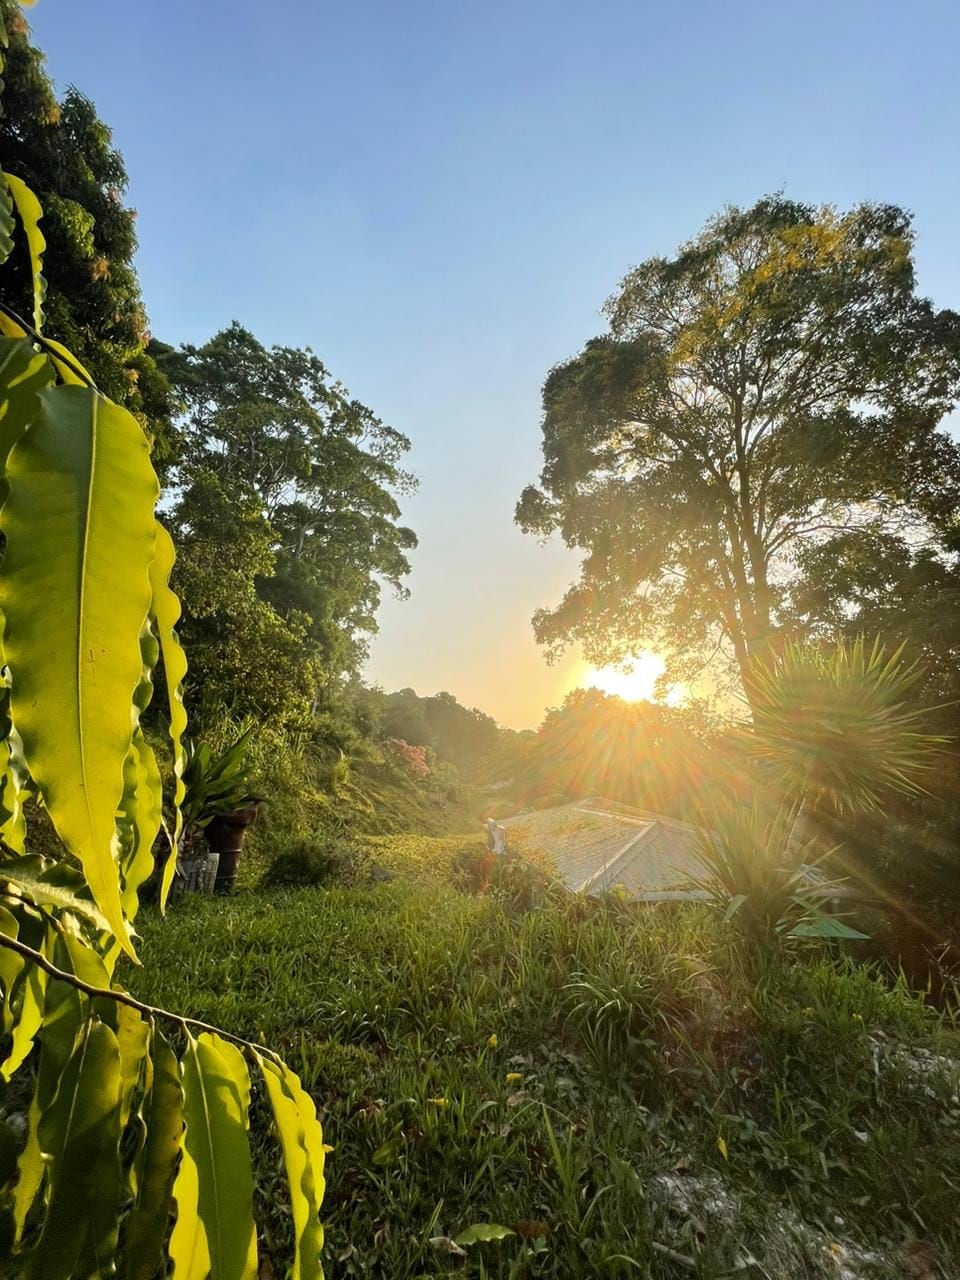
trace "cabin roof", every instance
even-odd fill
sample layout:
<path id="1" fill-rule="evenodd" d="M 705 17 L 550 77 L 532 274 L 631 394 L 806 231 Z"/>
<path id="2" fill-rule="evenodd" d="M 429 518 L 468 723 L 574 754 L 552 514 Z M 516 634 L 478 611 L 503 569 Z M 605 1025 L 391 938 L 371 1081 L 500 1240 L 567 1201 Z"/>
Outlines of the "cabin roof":
<path id="1" fill-rule="evenodd" d="M 556 807 L 517 815 L 500 821 L 507 830 L 509 844 L 519 852 L 544 857 L 571 891 L 596 895 L 619 887 L 637 900 L 702 900 L 710 896 L 693 882 L 704 876 L 704 868 L 697 851 L 697 834 L 691 825 L 654 812 L 633 808 L 595 797 Z"/>

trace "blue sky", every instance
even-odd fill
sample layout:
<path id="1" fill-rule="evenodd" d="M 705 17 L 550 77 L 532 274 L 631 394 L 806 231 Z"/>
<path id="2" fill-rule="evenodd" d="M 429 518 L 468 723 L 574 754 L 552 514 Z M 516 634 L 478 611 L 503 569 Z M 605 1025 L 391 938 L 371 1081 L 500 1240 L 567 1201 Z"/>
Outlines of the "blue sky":
<path id="1" fill-rule="evenodd" d="M 597 311 L 629 265 L 694 235 L 710 212 L 781 187 L 797 199 L 849 204 L 868 197 L 903 204 L 915 211 L 921 286 L 941 305 L 960 306 L 957 223 L 960 200 L 960 6 L 946 0 L 837 0 L 796 5 L 769 0 L 700 0 L 692 3 L 375 0 L 347 3 L 198 0 L 41 0 L 29 18 L 60 89 L 72 82 L 93 98 L 125 156 L 140 235 L 138 267 L 154 334 L 168 342 L 201 341 L 236 317 L 265 341 L 312 346 L 353 392 L 414 441 L 411 463 L 422 483 L 405 516 L 420 536 L 408 602 L 386 602 L 367 674 L 390 688 L 411 685 L 424 694 L 444 688 L 515 726 L 534 725 L 578 677 L 577 658 L 546 668 L 528 628 L 534 607 L 555 602 L 575 573 L 575 561 L 559 547 L 541 548 L 511 525 L 515 498 L 539 470 L 539 387 L 547 371 L 603 327 Z"/>

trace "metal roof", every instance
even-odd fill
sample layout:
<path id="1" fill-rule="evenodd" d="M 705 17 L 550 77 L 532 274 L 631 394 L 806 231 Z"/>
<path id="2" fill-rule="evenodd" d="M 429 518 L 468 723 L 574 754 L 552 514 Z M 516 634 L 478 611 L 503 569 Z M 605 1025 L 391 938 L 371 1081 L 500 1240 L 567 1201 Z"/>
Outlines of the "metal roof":
<path id="1" fill-rule="evenodd" d="M 508 833 L 508 844 L 519 852 L 546 862 L 573 892 L 598 894 L 618 887 L 640 900 L 701 900 L 710 896 L 692 883 L 705 872 L 697 850 L 697 836 L 693 826 L 653 812 L 635 809 L 596 798 L 592 798 L 553 808 L 521 814 L 500 821 Z"/>

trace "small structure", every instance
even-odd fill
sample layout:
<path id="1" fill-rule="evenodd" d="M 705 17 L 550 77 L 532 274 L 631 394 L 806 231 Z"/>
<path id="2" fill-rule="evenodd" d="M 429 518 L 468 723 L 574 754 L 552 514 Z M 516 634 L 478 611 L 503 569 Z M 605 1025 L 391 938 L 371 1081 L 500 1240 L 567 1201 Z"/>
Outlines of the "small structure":
<path id="1" fill-rule="evenodd" d="M 694 883 L 704 875 L 695 829 L 689 824 L 652 812 L 636 809 L 595 797 L 553 808 L 525 813 L 500 821 L 507 834 L 511 850 L 552 869 L 571 891 L 595 896 L 618 888 L 638 901 L 707 900 L 710 895 Z"/>

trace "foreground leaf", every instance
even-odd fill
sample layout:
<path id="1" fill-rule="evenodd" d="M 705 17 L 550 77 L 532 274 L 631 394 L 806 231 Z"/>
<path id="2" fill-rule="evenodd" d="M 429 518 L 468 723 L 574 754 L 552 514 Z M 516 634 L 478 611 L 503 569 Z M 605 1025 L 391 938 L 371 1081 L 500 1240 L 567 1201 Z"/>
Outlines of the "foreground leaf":
<path id="1" fill-rule="evenodd" d="M 252 1213 L 253 1183 L 247 1125 L 246 1100 L 249 1096 L 249 1079 L 244 1065 L 242 1075 L 237 1074 L 236 1063 L 220 1052 L 213 1039 L 205 1033 L 195 1040 L 190 1036 L 183 1060 L 185 1147 L 196 1165 L 198 1178 L 198 1212 L 205 1229 L 213 1280 L 247 1280 L 257 1275 L 256 1241 Z"/>
<path id="2" fill-rule="evenodd" d="M 14 245 L 13 237 L 15 229 L 12 198 L 5 182 L 0 176 L 0 264 L 6 261 L 13 249 Z M 1 42 L 6 46 L 6 39 Z M 0 27 L 2 27 L 2 19 L 0 19 Z"/>
<path id="3" fill-rule="evenodd" d="M 40 1146 L 47 1161 L 50 1192 L 43 1228 L 35 1248 L 29 1253 L 26 1274 L 32 1280 L 70 1280 L 82 1264 L 83 1275 L 110 1274 L 117 1246 L 121 1185 L 119 1150 L 120 1132 L 120 1055 L 115 1034 L 99 1020 L 87 1020 L 51 1105 L 42 1115 L 39 1127 Z"/>
<path id="4" fill-rule="evenodd" d="M 66 864 L 32 855 L 0 861 L 0 886 L 7 885 L 14 894 L 41 907 L 69 911 L 89 921 L 101 930 L 109 930 L 109 924 L 105 916 L 87 896 L 82 896 L 85 887 L 82 875 Z"/>
<path id="5" fill-rule="evenodd" d="M 281 1144 L 290 1193 L 295 1239 L 295 1256 L 290 1280 L 322 1280 L 323 1273 L 320 1258 L 324 1237 L 319 1215 L 325 1187 L 324 1174 L 325 1153 L 322 1132 L 313 1101 L 303 1089 L 298 1077 L 285 1065 L 257 1055 L 267 1090 Z"/>
<path id="6" fill-rule="evenodd" d="M 132 740 L 132 700 L 143 670 L 138 638 L 150 603 L 149 571 L 154 552 L 155 524 L 152 509 L 159 490 L 142 429 L 130 414 L 83 387 L 57 387 L 41 392 L 41 415 L 10 453 L 7 472 L 9 492 L 0 513 L 0 528 L 7 539 L 0 590 L 0 603 L 5 619 L 4 653 L 13 675 L 12 714 L 23 743 L 25 759 L 61 839 L 81 863 L 93 896 L 125 950 L 134 955 L 123 916 L 117 860 L 116 815 L 123 792 L 123 766 Z"/>
<path id="7" fill-rule="evenodd" d="M 183 1137 L 182 1090 L 179 1067 L 174 1053 L 162 1035 L 155 1031 L 152 1038 L 152 1083 L 143 1108 L 146 1137 L 136 1165 L 136 1199 L 126 1224 L 123 1258 L 120 1274 L 124 1280 L 151 1280 L 160 1270 L 178 1160 Z M 193 1212 L 196 1216 L 196 1189 L 193 1185 Z M 178 1242 L 178 1248 L 186 1227 L 186 1214 Z M 197 1221 L 198 1235 L 203 1233 Z"/>
<path id="8" fill-rule="evenodd" d="M 29 339 L 2 337 L 0 341 L 0 473 L 4 472 L 9 453 L 40 411 L 39 392 L 54 382 L 54 371 L 50 361 L 36 351 Z M 0 485 L 0 497 L 4 491 Z"/>
<path id="9" fill-rule="evenodd" d="M 177 1217 L 171 1236 L 169 1247 L 169 1256 L 173 1266 L 173 1280 L 209 1280 L 211 1269 L 210 1255 L 204 1226 L 198 1214 L 198 1200 L 199 1184 L 197 1167 L 188 1150 L 184 1146 L 173 1192 L 177 1207 Z"/>
<path id="10" fill-rule="evenodd" d="M 157 521 L 155 555 L 151 565 L 150 576 L 152 596 L 151 613 L 156 624 L 163 661 L 169 712 L 169 730 L 173 750 L 175 825 L 170 854 L 164 866 L 161 885 L 161 907 L 165 907 L 176 866 L 176 859 L 182 828 L 181 808 L 185 794 L 183 779 L 184 760 L 183 737 L 188 723 L 182 697 L 182 683 L 187 671 L 186 657 L 177 637 L 176 627 L 181 611 L 179 599 L 168 583 L 176 559 L 173 541 L 164 526 Z"/>
<path id="11" fill-rule="evenodd" d="M 43 324 L 43 308 L 46 292 L 46 282 L 42 272 L 43 258 L 46 242 L 38 224 L 42 216 L 42 208 L 35 194 L 21 179 L 6 172 L 3 177 L 23 226 L 30 259 L 33 294 L 33 326 L 39 333 Z"/>

